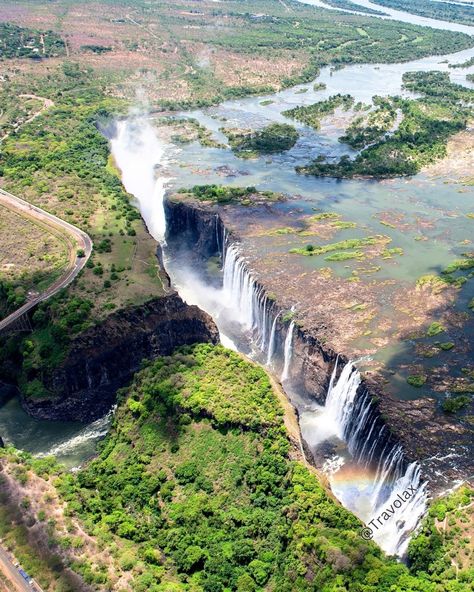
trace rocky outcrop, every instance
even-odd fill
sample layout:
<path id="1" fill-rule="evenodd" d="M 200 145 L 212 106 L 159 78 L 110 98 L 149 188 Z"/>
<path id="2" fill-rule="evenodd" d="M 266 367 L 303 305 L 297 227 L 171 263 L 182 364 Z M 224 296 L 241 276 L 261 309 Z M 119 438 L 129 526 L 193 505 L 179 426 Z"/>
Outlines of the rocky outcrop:
<path id="1" fill-rule="evenodd" d="M 221 219 L 215 208 L 200 204 L 196 202 L 190 202 L 183 200 L 176 200 L 166 199 L 164 205 L 167 224 L 166 241 L 169 248 L 175 253 L 183 246 L 189 251 L 188 247 L 192 246 L 192 254 L 204 259 L 220 254 L 222 246 L 220 245 L 223 228 Z"/>
<path id="2" fill-rule="evenodd" d="M 431 481 L 432 491 L 466 474 L 470 456 L 468 452 L 470 437 L 467 430 L 440 412 L 434 399 L 402 400 L 393 397 L 384 386 L 384 381 L 379 375 L 365 372 L 354 404 L 361 406 L 368 397 L 371 401 L 370 420 L 359 435 L 362 440 L 374 434 L 384 434 L 376 443 L 374 453 L 377 456 L 399 444 L 403 445 L 405 462 L 421 460 L 425 477 Z M 165 203 L 168 231 L 167 243 L 172 252 L 185 251 L 198 262 L 220 254 L 223 250 L 223 236 L 231 237 L 231 242 L 240 239 L 233 229 L 238 223 L 239 215 L 233 206 L 219 207 L 190 200 L 177 199 L 173 197 Z M 347 363 L 348 357 L 342 352 L 337 352 L 318 338 L 318 327 L 306 324 L 301 327 L 296 327 L 294 332 L 290 376 L 293 390 L 324 405 L 331 374 L 337 361 L 339 370 Z M 278 293 L 278 300 L 271 300 L 272 319 L 280 310 L 280 318 L 277 323 L 274 355 L 271 363 L 278 373 L 282 371 L 284 342 L 288 324 L 281 319 L 292 304 L 284 301 L 285 295 Z M 265 294 L 265 286 L 257 283 L 259 294 Z M 202 273 L 206 275 L 206 265 L 202 264 Z M 439 450 L 448 452 L 445 457 Z"/>
<path id="3" fill-rule="evenodd" d="M 175 292 L 167 296 L 152 300 L 142 305 L 131 307 L 112 314 L 101 324 L 85 331 L 74 340 L 66 359 L 45 381 L 45 386 L 54 395 L 47 399 L 37 399 L 22 397 L 22 406 L 33 417 L 44 419 L 90 421 L 104 415 L 114 403 L 117 389 L 125 386 L 140 367 L 142 360 L 170 354 L 176 347 L 206 341 L 217 343 L 218 332 L 211 318 L 197 307 L 186 305 Z"/>

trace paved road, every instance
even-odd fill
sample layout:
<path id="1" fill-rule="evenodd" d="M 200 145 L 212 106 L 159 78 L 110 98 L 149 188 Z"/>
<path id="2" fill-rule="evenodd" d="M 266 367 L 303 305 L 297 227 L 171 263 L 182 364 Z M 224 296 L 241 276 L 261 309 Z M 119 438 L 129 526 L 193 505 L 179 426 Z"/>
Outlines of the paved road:
<path id="1" fill-rule="evenodd" d="M 85 265 L 91 254 L 93 245 L 92 241 L 86 233 L 73 225 L 5 191 L 0 188 L 0 204 L 25 216 L 32 218 L 41 223 L 57 234 L 58 230 L 66 240 L 70 251 L 70 259 L 67 271 L 43 292 L 29 300 L 21 307 L 0 322 L 0 332 L 5 330 L 25 313 L 41 302 L 49 298 L 72 282 Z M 85 257 L 77 257 L 77 249 L 83 249 Z"/>
<path id="2" fill-rule="evenodd" d="M 11 561 L 9 554 L 0 546 L 0 569 L 1 571 L 9 581 L 9 583 L 15 588 L 8 588 L 9 592 L 31 592 L 34 590 L 41 592 L 41 590 L 37 584 L 29 584 L 20 574 L 18 570 Z M 4 584 L 0 583 L 0 588 L 2 588 Z"/>

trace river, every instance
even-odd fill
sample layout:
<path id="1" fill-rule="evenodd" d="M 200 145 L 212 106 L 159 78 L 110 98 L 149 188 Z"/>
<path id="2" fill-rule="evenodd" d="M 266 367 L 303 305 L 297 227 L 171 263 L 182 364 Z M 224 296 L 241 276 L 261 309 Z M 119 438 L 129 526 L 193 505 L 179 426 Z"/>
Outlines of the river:
<path id="1" fill-rule="evenodd" d="M 316 154 L 338 157 L 349 150 L 337 141 L 341 129 L 332 123 L 323 126 L 318 132 L 297 123 L 300 138 L 294 148 L 284 154 L 247 161 L 239 159 L 228 149 L 204 148 L 198 142 L 183 146 L 162 142 L 149 119 L 132 113 L 129 119 L 118 122 L 118 135 L 111 141 L 113 155 L 121 171 L 125 188 L 135 196 L 144 220 L 156 240 L 163 242 L 165 227 L 163 199 L 166 189 L 206 183 L 244 184 L 298 195 L 297 206 L 306 211 L 331 205 L 331 209 L 360 224 L 371 226 L 374 215 L 393 206 L 393 195 L 397 196 L 396 209 L 410 215 L 421 214 L 434 224 L 425 231 L 430 240 L 420 245 L 396 229 L 387 229 L 394 243 L 403 247 L 408 255 L 406 264 L 384 270 L 388 278 L 403 280 L 424 275 L 435 265 L 447 265 L 460 250 L 456 237 L 469 236 L 471 223 L 464 214 L 474 211 L 473 192 L 460 199 L 458 186 L 422 174 L 410 180 L 402 179 L 381 183 L 357 180 L 339 181 L 298 176 L 293 167 Z M 440 70 L 449 72 L 453 81 L 468 85 L 464 77 L 474 69 L 449 69 L 448 64 L 464 62 L 474 55 L 474 49 L 469 49 L 452 55 L 436 56 L 399 64 L 377 64 L 348 66 L 341 70 L 323 69 L 316 82 L 325 82 L 325 90 L 314 91 L 312 83 L 297 86 L 274 94 L 226 102 L 216 107 L 180 114 L 186 117 L 193 117 L 213 132 L 215 140 L 224 140 L 219 129 L 225 117 L 226 126 L 258 127 L 273 121 L 287 121 L 281 112 L 296 105 L 310 104 L 338 93 L 353 95 L 357 101 L 369 102 L 374 95 L 405 94 L 401 87 L 403 73 L 409 71 Z M 24 414 L 16 400 L 11 400 L 0 411 L 0 432 L 7 442 L 36 454 L 54 453 L 69 466 L 75 466 L 92 454 L 96 443 L 106 432 L 111 416 L 87 426 L 69 423 L 36 421 Z M 203 284 L 198 278 L 168 259 L 169 272 L 182 297 L 210 312 L 219 326 L 224 344 L 252 355 L 252 348 L 239 328 L 241 319 L 222 304 L 222 293 Z M 331 472 L 333 489 L 340 500 L 364 519 L 368 518 L 372 509 L 362 508 L 373 486 L 373 476 L 347 463 L 345 468 Z M 358 4 L 382 10 L 391 18 L 422 25 L 474 34 L 474 28 L 424 18 L 383 8 L 364 0 L 356 0 Z M 306 440 L 311 443 L 317 426 L 324 420 L 325 409 L 312 408 L 303 417 L 301 428 Z M 403 553 L 407 544 L 384 532 L 378 541 L 388 552 Z M 408 396 L 403 388 L 394 381 L 394 388 L 402 398 Z M 422 499 L 414 518 L 416 522 L 425 507 Z M 471 288 L 462 295 L 464 300 L 474 296 Z M 380 351 L 381 360 L 394 352 Z M 343 450 L 335 463 L 345 461 Z M 308 4 L 323 4 L 319 2 L 307 0 Z M 296 207 L 293 203 L 281 207 Z"/>

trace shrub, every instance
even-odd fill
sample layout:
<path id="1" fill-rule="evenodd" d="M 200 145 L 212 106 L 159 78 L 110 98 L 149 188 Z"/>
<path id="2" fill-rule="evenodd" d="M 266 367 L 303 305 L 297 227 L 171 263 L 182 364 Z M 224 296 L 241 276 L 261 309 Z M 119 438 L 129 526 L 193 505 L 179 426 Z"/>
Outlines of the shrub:
<path id="1" fill-rule="evenodd" d="M 418 388 L 423 386 L 426 382 L 426 376 L 422 375 L 409 375 L 407 378 L 407 383 L 412 386 Z"/>

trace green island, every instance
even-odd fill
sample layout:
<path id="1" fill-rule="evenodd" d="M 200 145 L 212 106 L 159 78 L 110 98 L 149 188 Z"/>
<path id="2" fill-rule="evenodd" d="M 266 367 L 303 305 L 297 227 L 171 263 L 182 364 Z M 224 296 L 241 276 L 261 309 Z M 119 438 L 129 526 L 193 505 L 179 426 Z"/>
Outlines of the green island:
<path id="1" fill-rule="evenodd" d="M 246 206 L 253 205 L 257 205 L 262 203 L 280 201 L 285 198 L 282 194 L 269 191 L 257 191 L 255 187 L 231 187 L 219 185 L 197 185 L 189 189 L 180 189 L 172 199 L 179 199 L 180 195 L 185 199 L 193 198 L 199 201 L 208 202 L 222 205 L 229 204 L 236 204 Z"/>
<path id="2" fill-rule="evenodd" d="M 381 97 L 373 97 L 373 103 L 375 109 L 369 111 L 363 116 L 359 116 L 354 119 L 346 130 L 343 136 L 339 137 L 340 142 L 345 143 L 356 149 L 360 149 L 364 148 L 368 145 L 381 140 L 390 130 L 396 121 L 397 114 L 397 110 L 393 102 L 389 99 Z"/>
<path id="3" fill-rule="evenodd" d="M 462 68 L 468 68 L 474 65 L 474 57 L 468 59 L 463 62 L 456 64 L 449 64 L 449 66 L 448 67 L 453 69 Z"/>
<path id="4" fill-rule="evenodd" d="M 283 115 L 293 118 L 317 130 L 320 128 L 320 120 L 324 117 L 334 114 L 335 110 L 339 108 L 347 111 L 354 105 L 354 100 L 352 96 L 348 95 L 337 94 L 326 99 L 308 106 L 300 106 L 282 112 Z"/>
<path id="5" fill-rule="evenodd" d="M 235 154 L 242 158 L 252 158 L 261 154 L 273 154 L 289 150 L 295 145 L 298 139 L 299 135 L 297 131 L 293 126 L 286 124 L 273 123 L 260 130 L 252 131 L 253 130 L 238 131 L 230 130 L 223 128 L 220 130 L 227 135 L 231 147 Z"/>
<path id="6" fill-rule="evenodd" d="M 381 15 L 385 14 L 381 11 L 360 5 L 350 0 L 325 0 L 325 4 L 332 7 L 347 10 L 355 11 L 371 15 Z"/>
<path id="7" fill-rule="evenodd" d="M 429 0 L 417 0 L 416 4 L 409 0 L 374 0 L 375 4 L 398 10 L 402 10 L 422 16 L 449 21 L 465 24 L 474 24 L 474 16 L 472 10 L 472 5 L 468 2 L 464 4 L 455 2 L 444 1 L 438 2 L 433 2 Z"/>
<path id="8" fill-rule="evenodd" d="M 410 542 L 410 568 L 384 556 L 375 544 L 363 540 L 359 534 L 361 523 L 327 494 L 315 475 L 295 454 L 295 443 L 290 441 L 283 425 L 283 410 L 265 372 L 235 353 L 218 346 L 198 345 L 178 350 L 173 356 L 147 362 L 130 387 L 121 391 L 112 429 L 100 448 L 99 456 L 75 473 L 67 472 L 51 458 L 37 459 L 9 448 L 1 452 L 2 464 L 0 534 L 8 545 L 18 540 L 18 555 L 28 569 L 34 570 L 41 585 L 47 587 L 53 578 L 59 579 L 60 591 L 72 590 L 66 567 L 99 592 L 124 583 L 135 592 L 212 592 L 225 589 L 245 592 L 269 590 L 335 592 L 342 589 L 357 592 L 435 592 L 440 589 L 465 592 L 469 589 L 469 571 L 465 569 L 467 547 L 463 542 L 472 490 L 466 488 L 435 502 L 421 532 Z M 35 497 L 23 494 L 20 514 L 8 515 L 8 493 L 28 486 L 43 493 Z M 48 541 L 42 555 L 35 555 L 26 533 L 35 525 L 38 541 Z M 454 519 L 444 531 L 438 526 L 445 514 Z M 452 582 L 453 560 L 456 564 L 457 578 Z"/>
<path id="9" fill-rule="evenodd" d="M 419 99 L 409 99 L 391 98 L 392 107 L 400 109 L 403 117 L 398 127 L 391 135 L 376 142 L 363 150 L 352 160 L 346 154 L 336 163 L 328 163 L 324 157 L 319 157 L 308 165 L 298 166 L 297 171 L 306 175 L 327 176 L 345 178 L 361 176 L 380 178 L 416 174 L 423 167 L 446 155 L 446 145 L 451 136 L 465 128 L 472 115 L 472 107 L 474 100 L 474 91 L 462 86 L 450 82 L 448 73 L 436 72 L 407 72 L 403 77 L 405 89 L 424 95 Z M 375 136 L 370 124 L 363 128 L 358 121 L 353 129 L 349 128 L 347 139 L 358 146 Z"/>

